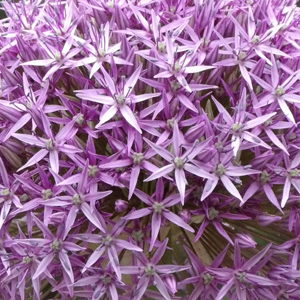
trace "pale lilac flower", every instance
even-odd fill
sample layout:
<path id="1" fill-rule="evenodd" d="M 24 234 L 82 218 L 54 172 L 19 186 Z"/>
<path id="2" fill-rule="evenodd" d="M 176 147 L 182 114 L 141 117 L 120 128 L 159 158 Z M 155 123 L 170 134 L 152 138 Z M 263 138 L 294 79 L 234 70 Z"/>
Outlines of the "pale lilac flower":
<path id="1" fill-rule="evenodd" d="M 121 279 L 121 274 L 119 261 L 118 256 L 118 251 L 125 249 L 132 251 L 143 251 L 142 249 L 135 245 L 129 242 L 116 238 L 123 230 L 126 222 L 123 219 L 114 225 L 109 233 L 106 227 L 103 234 L 73 234 L 72 238 L 79 240 L 100 244 L 89 258 L 82 270 L 84 273 L 87 269 L 91 269 L 93 265 L 97 262 L 104 253 L 106 251 L 108 255 L 110 263 L 118 278 Z"/>
<path id="2" fill-rule="evenodd" d="M 65 143 L 70 139 L 76 134 L 76 130 L 74 127 L 75 119 L 69 123 L 65 126 L 58 133 L 55 138 L 50 128 L 50 123 L 46 115 L 42 114 L 41 115 L 45 132 L 46 138 L 37 137 L 33 135 L 25 134 L 14 133 L 13 136 L 19 140 L 28 144 L 43 148 L 30 158 L 26 164 L 21 167 L 18 171 L 22 170 L 35 164 L 42 160 L 46 155 L 49 155 L 49 162 L 51 167 L 54 172 L 58 173 L 59 169 L 59 152 L 69 153 L 71 154 L 81 152 L 81 150 L 73 146 Z"/>
<path id="3" fill-rule="evenodd" d="M 176 273 L 190 268 L 190 266 L 163 265 L 158 265 L 166 249 L 167 245 L 168 239 L 166 239 L 159 248 L 158 248 L 150 261 L 147 258 L 143 253 L 136 253 L 138 262 L 138 266 L 125 266 L 121 267 L 121 272 L 124 274 L 139 274 L 140 278 L 137 286 L 133 295 L 133 300 L 137 300 L 141 299 L 146 290 L 149 285 L 154 284 L 158 290 L 165 299 L 170 300 L 171 298 L 165 285 L 162 279 L 162 275 L 165 274 Z"/>
<path id="4" fill-rule="evenodd" d="M 163 218 L 164 218 L 177 225 L 191 232 L 194 232 L 194 229 L 178 216 L 172 212 L 169 208 L 176 204 L 180 202 L 181 196 L 177 194 L 168 197 L 163 200 L 163 183 L 162 179 L 159 179 L 157 185 L 157 189 L 153 197 L 149 197 L 148 195 L 137 189 L 136 189 L 134 193 L 138 198 L 140 200 L 149 206 L 149 207 L 130 212 L 130 213 L 125 216 L 124 219 L 129 220 L 139 219 L 140 218 L 152 214 L 152 218 L 151 227 L 152 228 L 151 235 L 150 250 L 152 250 L 159 233 Z"/>
<path id="5" fill-rule="evenodd" d="M 177 122 L 175 120 L 174 124 L 173 139 L 173 149 L 174 153 L 171 153 L 164 148 L 148 140 L 145 141 L 152 147 L 152 149 L 156 152 L 168 162 L 169 164 L 163 167 L 155 172 L 144 181 L 150 181 L 159 178 L 161 178 L 174 170 L 175 175 L 175 179 L 178 190 L 180 194 L 182 204 L 184 204 L 186 181 L 185 171 L 193 174 L 199 177 L 212 180 L 213 176 L 204 170 L 201 169 L 190 163 L 200 152 L 204 150 L 206 146 L 210 143 L 210 138 L 204 142 L 200 143 L 196 141 L 195 145 L 192 146 L 186 150 L 183 155 L 181 148 L 184 142 L 181 134 L 179 130 Z"/>
<path id="6" fill-rule="evenodd" d="M 123 82 L 117 87 L 111 76 L 107 73 L 103 67 L 100 67 L 102 72 L 104 76 L 105 84 L 108 88 L 111 96 L 101 95 L 96 94 L 92 91 L 90 94 L 88 90 L 76 91 L 78 97 L 91 101 L 103 104 L 104 105 L 108 105 L 109 107 L 102 115 L 98 124 L 98 127 L 110 120 L 118 112 L 120 112 L 127 122 L 138 131 L 142 133 L 140 128 L 133 113 L 129 105 L 132 103 L 138 103 L 147 100 L 151 98 L 158 97 L 161 93 L 155 93 L 140 95 L 133 95 L 132 91 L 137 82 L 141 72 L 142 66 L 141 64 L 132 75 L 124 82 Z"/>

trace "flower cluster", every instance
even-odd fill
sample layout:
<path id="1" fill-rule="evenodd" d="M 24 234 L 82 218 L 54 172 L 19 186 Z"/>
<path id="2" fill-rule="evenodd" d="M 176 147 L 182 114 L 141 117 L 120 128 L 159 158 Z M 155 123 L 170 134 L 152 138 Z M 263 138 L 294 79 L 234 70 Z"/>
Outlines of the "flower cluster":
<path id="1" fill-rule="evenodd" d="M 18 1 L 4 0 L 1 5 L 7 16 L 0 21 L 0 296 L 4 300 L 86 299 L 99 300 L 181 299 L 188 300 L 277 300 L 300 300 L 300 22 L 300 12 L 295 0 L 138 0 L 22 0 Z"/>

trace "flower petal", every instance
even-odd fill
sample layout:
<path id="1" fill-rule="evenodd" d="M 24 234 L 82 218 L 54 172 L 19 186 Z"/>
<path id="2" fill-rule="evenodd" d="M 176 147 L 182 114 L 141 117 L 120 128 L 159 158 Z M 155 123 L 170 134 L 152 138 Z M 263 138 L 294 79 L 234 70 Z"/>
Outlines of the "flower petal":
<path id="1" fill-rule="evenodd" d="M 131 109 L 126 105 L 124 105 L 120 107 L 120 111 L 123 116 L 129 124 L 133 127 L 140 133 L 142 133 L 141 129 L 138 124 L 137 120 Z"/>

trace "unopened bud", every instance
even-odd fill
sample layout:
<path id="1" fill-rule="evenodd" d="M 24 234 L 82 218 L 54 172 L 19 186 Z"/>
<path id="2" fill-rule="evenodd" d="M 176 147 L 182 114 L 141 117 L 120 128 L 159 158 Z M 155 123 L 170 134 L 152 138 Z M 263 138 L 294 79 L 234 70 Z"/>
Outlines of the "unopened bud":
<path id="1" fill-rule="evenodd" d="M 187 209 L 183 209 L 181 212 L 180 210 L 178 214 L 179 216 L 184 222 L 189 223 L 191 219 L 191 214 L 189 210 Z"/>
<path id="2" fill-rule="evenodd" d="M 169 274 L 169 275 L 163 277 L 163 281 L 165 285 L 171 294 L 174 295 L 177 291 L 177 285 L 175 276 L 173 274 Z"/>
<path id="3" fill-rule="evenodd" d="M 257 220 L 258 225 L 263 226 L 267 226 L 274 222 L 278 221 L 282 219 L 280 216 L 268 215 L 260 215 L 256 217 L 256 222 Z"/>
<path id="4" fill-rule="evenodd" d="M 119 213 L 120 213 L 127 209 L 128 205 L 126 201 L 122 200 L 116 200 L 115 205 L 115 210 Z"/>
<path id="5" fill-rule="evenodd" d="M 250 235 L 246 234 L 237 234 L 236 236 L 236 240 L 241 248 L 255 248 L 257 243 L 252 239 Z"/>

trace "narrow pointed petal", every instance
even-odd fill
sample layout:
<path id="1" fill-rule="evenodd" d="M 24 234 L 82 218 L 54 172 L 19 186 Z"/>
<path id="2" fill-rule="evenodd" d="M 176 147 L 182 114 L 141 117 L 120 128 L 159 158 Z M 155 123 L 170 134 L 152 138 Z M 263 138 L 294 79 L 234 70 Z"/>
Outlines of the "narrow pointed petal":
<path id="1" fill-rule="evenodd" d="M 165 166 L 159 169 L 143 181 L 146 182 L 151 181 L 161 177 L 163 177 L 174 170 L 175 168 L 176 167 L 172 164 Z"/>
<path id="2" fill-rule="evenodd" d="M 137 165 L 132 168 L 131 173 L 130 179 L 129 188 L 128 200 L 130 200 L 133 194 L 136 187 L 137 182 L 140 172 L 140 167 L 141 166 Z"/>
<path id="3" fill-rule="evenodd" d="M 152 213 L 152 210 L 148 208 L 144 208 L 131 212 L 127 215 L 123 217 L 124 219 L 129 220 L 139 219 Z"/>
<path id="4" fill-rule="evenodd" d="M 115 105 L 111 106 L 100 118 L 100 121 L 98 125 L 95 127 L 97 128 L 110 120 L 110 119 L 114 117 L 118 110 L 117 106 Z"/>
<path id="5" fill-rule="evenodd" d="M 187 230 L 187 231 L 194 232 L 194 229 L 189 225 L 185 222 L 178 216 L 172 212 L 170 211 L 164 211 L 163 214 L 163 216 L 171 222 Z"/>
<path id="6" fill-rule="evenodd" d="M 153 98 L 157 97 L 161 95 L 161 93 L 153 93 L 151 94 L 144 94 L 136 96 L 133 96 L 132 99 L 132 103 L 137 103 Z"/>
<path id="7" fill-rule="evenodd" d="M 3 183 L 5 187 L 9 187 L 10 186 L 9 182 L 9 178 L 4 164 L 0 156 L 0 175 L 2 180 L 2 184 Z"/>
<path id="8" fill-rule="evenodd" d="M 188 172 L 189 172 L 199 177 L 207 179 L 215 180 L 215 176 L 193 165 L 188 163 L 186 163 L 183 168 Z"/>
<path id="9" fill-rule="evenodd" d="M 283 190 L 283 194 L 281 202 L 281 207 L 284 208 L 289 198 L 290 193 L 291 183 L 289 179 L 287 178 L 286 178 Z"/>
<path id="10" fill-rule="evenodd" d="M 120 107 L 120 111 L 123 116 L 129 124 L 133 127 L 140 133 L 142 133 L 141 128 L 139 126 L 135 116 L 132 111 L 127 105 L 124 105 Z"/>
<path id="11" fill-rule="evenodd" d="M 32 278 L 33 280 L 37 278 L 45 271 L 48 266 L 52 261 L 54 257 L 55 252 L 52 252 L 50 253 L 44 257 L 44 259 L 40 262 L 38 267 Z"/>
<path id="12" fill-rule="evenodd" d="M 234 278 L 232 278 L 224 285 L 223 286 L 221 290 L 220 290 L 215 300 L 223 300 L 226 295 L 229 291 L 233 285 L 234 283 Z"/>
<path id="13" fill-rule="evenodd" d="M 49 151 L 45 149 L 42 149 L 38 152 L 28 160 L 28 162 L 20 168 L 17 170 L 20 171 L 35 164 L 36 163 L 37 163 L 45 157 L 49 152 Z"/>
<path id="14" fill-rule="evenodd" d="M 233 241 L 232 240 L 224 229 L 218 221 L 213 221 L 213 223 L 216 229 L 219 233 L 221 235 L 230 243 L 233 245 Z"/>
<path id="15" fill-rule="evenodd" d="M 59 171 L 59 159 L 58 152 L 59 151 L 53 150 L 49 152 L 49 158 L 51 169 L 56 173 L 60 172 Z"/>
<path id="16" fill-rule="evenodd" d="M 13 133 L 12 136 L 21 141 L 31 145 L 43 147 L 44 145 L 44 144 L 41 140 L 34 136 L 33 135 L 23 134 Z"/>
<path id="17" fill-rule="evenodd" d="M 1 229 L 6 220 L 7 217 L 11 208 L 11 204 L 12 205 L 10 201 L 5 201 L 3 204 L 2 209 L 1 207 L 0 218 L 0 229 Z"/>
<path id="18" fill-rule="evenodd" d="M 161 294 L 164 298 L 164 299 L 168 300 L 172 300 L 171 299 L 169 295 L 166 287 L 164 283 L 160 277 L 159 275 L 155 274 L 154 276 L 154 280 L 156 284 L 156 287 Z"/>
<path id="19" fill-rule="evenodd" d="M 279 148 L 284 151 L 288 156 L 289 154 L 289 153 L 286 148 L 274 133 L 271 129 L 267 128 L 266 127 L 265 131 L 268 136 L 273 143 Z"/>
<path id="20" fill-rule="evenodd" d="M 272 245 L 273 244 L 269 244 L 261 251 L 257 254 L 251 258 L 242 266 L 242 270 L 244 271 L 248 271 L 256 265 L 264 256 L 268 252 Z"/>
<path id="21" fill-rule="evenodd" d="M 239 65 L 241 73 L 243 77 L 248 84 L 251 90 L 253 90 L 252 82 L 249 74 L 245 66 L 241 64 Z"/>
<path id="22" fill-rule="evenodd" d="M 217 185 L 219 181 L 217 177 L 215 180 L 208 179 L 205 184 L 201 197 L 201 201 L 205 200 L 213 191 Z"/>
<path id="23" fill-rule="evenodd" d="M 138 300 L 142 299 L 143 296 L 148 286 L 150 281 L 150 277 L 146 277 L 145 273 L 140 279 L 138 285 L 136 289 L 133 293 L 133 300 Z"/>
<path id="24" fill-rule="evenodd" d="M 109 285 L 109 289 L 111 298 L 113 300 L 117 300 L 119 299 L 118 294 L 118 292 L 116 286 L 114 284 L 110 284 L 112 285 Z"/>
<path id="25" fill-rule="evenodd" d="M 168 239 L 168 238 L 164 240 L 164 241 L 159 247 L 156 251 L 152 258 L 151 262 L 155 265 L 158 264 L 158 263 L 164 254 L 167 247 Z"/>
<path id="26" fill-rule="evenodd" d="M 68 255 L 63 251 L 59 251 L 59 258 L 64 270 L 66 270 L 65 271 L 70 279 L 71 283 L 74 283 L 74 276 L 72 268 Z"/>
<path id="27" fill-rule="evenodd" d="M 169 151 L 168 151 L 162 147 L 156 144 L 155 144 L 149 140 L 145 138 L 144 138 L 147 143 L 151 146 L 153 150 L 167 161 L 168 161 L 170 164 L 173 159 L 174 158 Z"/>
<path id="28" fill-rule="evenodd" d="M 295 124 L 296 124 L 296 122 L 292 113 L 288 106 L 284 100 L 280 98 L 277 99 L 277 100 L 280 107 L 284 114 L 289 120 Z"/>
<path id="29" fill-rule="evenodd" d="M 181 202 L 183 206 L 184 204 L 185 193 L 186 181 L 185 174 L 183 170 L 184 169 L 181 169 L 175 168 L 175 177 L 176 185 L 178 189 L 179 193 L 181 197 Z"/>
<path id="30" fill-rule="evenodd" d="M 115 239 L 115 242 L 114 242 L 116 246 L 123 250 L 123 249 L 127 249 L 128 250 L 141 252 L 144 250 L 139 247 L 129 242 L 123 240 L 117 239 Z"/>
<path id="31" fill-rule="evenodd" d="M 102 225 L 98 219 L 95 214 L 93 214 L 90 210 L 90 208 L 88 204 L 84 202 L 84 203 L 81 204 L 81 209 L 83 213 L 87 218 L 91 222 L 98 228 L 103 232 L 106 232 Z"/>
<path id="32" fill-rule="evenodd" d="M 65 224 L 64 232 L 64 236 L 63 239 L 65 239 L 69 233 L 75 221 L 77 215 L 77 211 L 78 209 L 74 204 L 69 211 L 68 214 Z"/>
<path id="33" fill-rule="evenodd" d="M 86 270 L 87 269 L 95 264 L 105 251 L 105 246 L 104 248 L 101 244 L 97 249 L 96 248 L 89 258 L 84 267 L 82 270 L 82 272 L 83 274 Z"/>
<path id="34" fill-rule="evenodd" d="M 189 74 L 194 73 L 202 72 L 208 70 L 216 68 L 215 66 L 189 66 L 184 68 L 184 72 Z"/>
<path id="35" fill-rule="evenodd" d="M 12 127 L 5 136 L 3 140 L 4 143 L 9 137 L 20 129 L 25 125 L 26 125 L 31 118 L 31 116 L 28 112 L 27 114 L 23 115 Z"/>
<path id="36" fill-rule="evenodd" d="M 239 192 L 232 182 L 227 176 L 224 175 L 220 177 L 220 178 L 224 186 L 229 193 L 243 202 L 243 200 Z"/>
<path id="37" fill-rule="evenodd" d="M 124 95 L 126 95 L 133 89 L 136 84 L 141 72 L 142 68 L 142 64 L 139 65 L 139 66 L 131 76 L 129 77 L 124 86 Z"/>
<path id="38" fill-rule="evenodd" d="M 263 187 L 263 189 L 267 197 L 270 201 L 278 210 L 282 212 L 282 211 L 277 198 L 269 184 L 264 184 Z"/>
<path id="39" fill-rule="evenodd" d="M 180 92 L 177 96 L 179 100 L 184 106 L 193 111 L 197 113 L 198 113 L 198 110 L 197 109 L 190 99 L 183 94 L 181 93 Z"/>
<path id="40" fill-rule="evenodd" d="M 276 112 L 274 112 L 272 113 L 260 116 L 249 121 L 248 120 L 245 126 L 244 125 L 244 130 L 249 130 L 247 129 L 253 128 L 260 125 L 264 123 L 272 117 L 276 115 Z"/>
<path id="41" fill-rule="evenodd" d="M 152 216 L 151 227 L 151 240 L 149 248 L 149 251 L 152 251 L 154 245 L 157 239 L 158 235 L 161 225 L 161 214 L 154 212 Z"/>
<path id="42" fill-rule="evenodd" d="M 94 102 L 99 103 L 105 105 L 114 105 L 115 102 L 113 98 L 109 96 L 101 95 L 90 95 L 86 93 L 87 94 L 79 93 L 78 92 L 77 97 L 80 98 Z"/>

